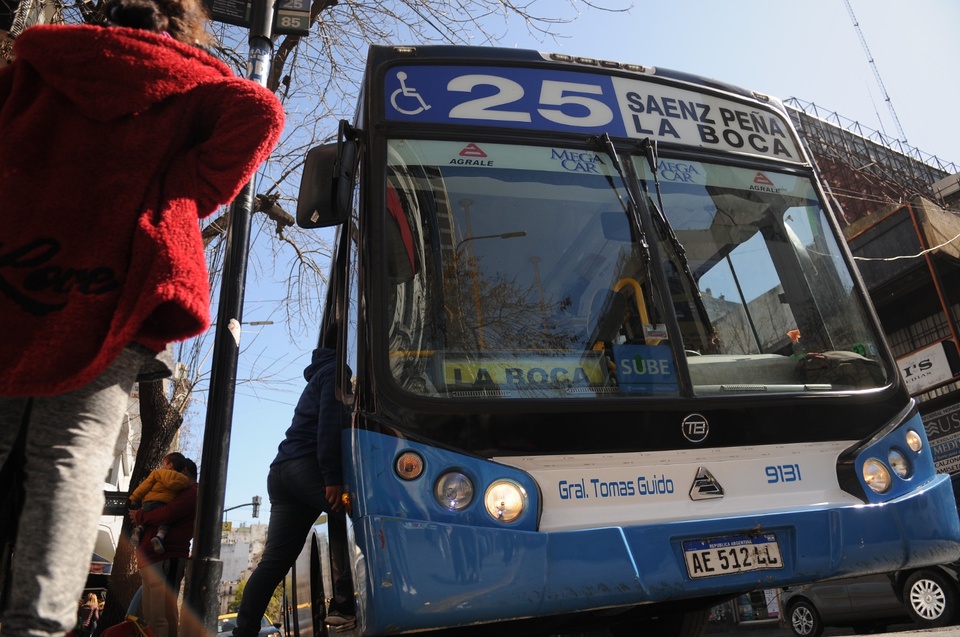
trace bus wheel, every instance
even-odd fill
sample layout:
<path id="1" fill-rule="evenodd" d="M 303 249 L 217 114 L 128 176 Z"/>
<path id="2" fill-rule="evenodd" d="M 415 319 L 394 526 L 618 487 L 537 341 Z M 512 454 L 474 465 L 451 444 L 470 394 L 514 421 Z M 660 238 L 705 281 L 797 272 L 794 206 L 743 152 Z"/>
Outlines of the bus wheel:
<path id="1" fill-rule="evenodd" d="M 639 634 L 644 635 L 655 635 L 667 637 L 702 637 L 706 632 L 709 616 L 709 607 L 685 612 L 670 613 L 637 621 L 611 627 L 611 631 L 614 637 L 634 637 Z"/>
<path id="2" fill-rule="evenodd" d="M 936 570 L 924 569 L 912 574 L 906 581 L 903 591 L 903 597 L 908 614 L 914 622 L 925 628 L 941 627 L 951 624 L 956 611 L 956 592 L 950 581 L 942 574 Z"/>

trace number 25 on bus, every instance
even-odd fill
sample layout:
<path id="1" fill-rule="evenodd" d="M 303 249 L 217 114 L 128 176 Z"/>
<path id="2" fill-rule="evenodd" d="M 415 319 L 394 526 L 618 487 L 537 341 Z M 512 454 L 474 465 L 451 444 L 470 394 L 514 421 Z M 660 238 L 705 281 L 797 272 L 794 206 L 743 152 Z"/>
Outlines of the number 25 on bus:
<path id="1" fill-rule="evenodd" d="M 348 539 L 359 634 L 372 635 L 516 624 L 526 634 L 552 634 L 606 626 L 616 634 L 649 628 L 651 634 L 701 635 L 710 606 L 754 589 L 950 561 L 960 557 L 960 526 L 950 480 L 936 472 L 918 411 L 905 388 L 810 161 L 780 100 L 689 74 L 616 62 L 493 47 L 371 47 L 355 122 L 342 122 L 339 140 L 308 153 L 297 220 L 303 228 L 337 227 L 323 322 L 338 335 L 338 394 L 354 412 L 343 448 L 351 505 Z M 320 618 L 331 587 L 326 531 L 321 524 L 303 552 L 290 589 L 299 634 Z"/>

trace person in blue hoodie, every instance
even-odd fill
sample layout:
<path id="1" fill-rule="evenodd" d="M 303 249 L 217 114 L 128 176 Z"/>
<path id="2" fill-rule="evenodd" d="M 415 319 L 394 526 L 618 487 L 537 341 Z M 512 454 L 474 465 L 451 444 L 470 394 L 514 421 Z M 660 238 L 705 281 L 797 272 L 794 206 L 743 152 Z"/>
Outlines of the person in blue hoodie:
<path id="1" fill-rule="evenodd" d="M 303 374 L 307 382 L 295 409 L 291 423 L 269 469 L 267 487 L 271 505 L 268 532 L 262 558 L 245 586 L 233 633 L 233 637 L 257 637 L 262 618 L 274 591 L 295 562 L 317 518 L 323 513 L 328 514 L 331 552 L 334 562 L 335 591 L 326 623 L 337 626 L 353 622 L 354 608 L 352 579 L 346 560 L 346 540 L 343 497 L 344 489 L 341 432 L 348 422 L 349 412 L 335 396 L 336 374 L 336 351 L 318 346 Z"/>

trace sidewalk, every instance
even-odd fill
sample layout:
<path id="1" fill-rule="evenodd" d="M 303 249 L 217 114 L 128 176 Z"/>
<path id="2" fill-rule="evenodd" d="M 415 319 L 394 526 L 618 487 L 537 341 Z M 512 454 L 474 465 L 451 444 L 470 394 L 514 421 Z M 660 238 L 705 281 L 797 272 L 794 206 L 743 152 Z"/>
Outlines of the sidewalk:
<path id="1" fill-rule="evenodd" d="M 733 635 L 739 637 L 794 637 L 790 627 L 776 619 L 743 622 L 730 625 L 710 625 L 705 634 L 712 637 L 724 635 Z M 853 635 L 858 634 L 851 628 L 827 627 L 823 633 L 823 637 L 829 637 Z M 915 625 L 908 623 L 904 624 L 896 624 L 889 626 L 886 632 L 894 633 L 904 630 L 918 630 Z"/>
<path id="2" fill-rule="evenodd" d="M 769 619 L 744 622 L 730 625 L 710 625 L 707 631 L 707 635 L 736 635 L 744 637 L 792 637 L 792 631 L 785 623 L 781 623 L 779 619 Z M 825 631 L 825 635 L 830 633 Z"/>

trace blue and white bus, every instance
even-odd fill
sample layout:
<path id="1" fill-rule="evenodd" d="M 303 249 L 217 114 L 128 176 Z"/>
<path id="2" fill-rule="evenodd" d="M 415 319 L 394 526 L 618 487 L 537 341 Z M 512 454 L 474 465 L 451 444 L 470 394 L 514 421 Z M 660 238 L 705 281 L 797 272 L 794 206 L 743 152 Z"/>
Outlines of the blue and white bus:
<path id="1" fill-rule="evenodd" d="M 710 606 L 750 590 L 954 560 L 960 556 L 960 525 L 949 477 L 936 474 L 920 417 L 909 397 L 807 154 L 780 100 L 698 76 L 620 62 L 497 48 L 372 46 L 355 122 L 342 124 L 340 141 L 310 152 L 297 215 L 302 227 L 338 227 L 324 322 L 337 331 L 341 351 L 339 393 L 354 411 L 344 442 L 352 511 L 348 525 L 357 610 L 356 634 L 380 635 L 496 624 L 495 634 L 552 634 L 604 627 L 612 634 L 700 635 Z M 323 600 L 330 592 L 328 550 L 320 527 L 305 549 L 289 594 L 293 632 L 322 634 Z"/>

